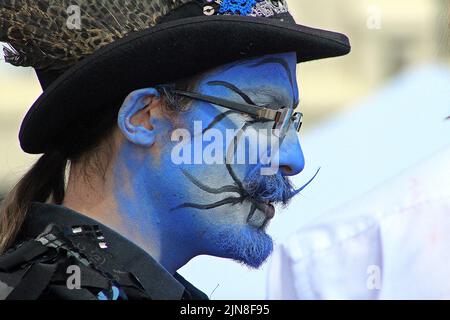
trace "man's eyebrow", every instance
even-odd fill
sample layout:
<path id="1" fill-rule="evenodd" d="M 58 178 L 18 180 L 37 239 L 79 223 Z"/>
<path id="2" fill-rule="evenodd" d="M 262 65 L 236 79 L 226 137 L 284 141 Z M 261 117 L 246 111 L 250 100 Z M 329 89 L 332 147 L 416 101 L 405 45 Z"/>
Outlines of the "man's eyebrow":
<path id="1" fill-rule="evenodd" d="M 283 68 L 286 72 L 288 78 L 291 85 L 292 91 L 292 92 L 296 91 L 294 89 L 293 77 L 292 72 L 288 64 L 284 59 L 275 57 L 269 57 L 262 59 L 262 60 L 255 63 L 250 66 L 251 68 L 255 68 L 262 65 L 273 64 L 277 64 L 283 67 Z M 293 99 L 294 103 L 293 107 L 295 107 L 298 103 L 297 99 Z"/>
<path id="2" fill-rule="evenodd" d="M 277 92 L 271 89 L 267 88 L 256 88 L 252 89 L 245 90 L 254 94 L 255 96 L 262 95 L 268 96 L 276 106 L 287 106 L 287 100 L 281 95 Z M 211 81 L 206 84 L 213 86 L 223 86 L 229 89 L 237 94 L 243 98 L 246 103 L 258 106 L 249 96 L 237 87 L 229 82 L 223 81 Z"/>
<path id="3" fill-rule="evenodd" d="M 271 103 L 278 107 L 289 107 L 290 102 L 288 98 L 277 91 L 271 88 L 265 87 L 261 88 L 252 88 L 246 89 L 246 92 L 250 93 L 257 97 L 268 97 Z"/>
<path id="4" fill-rule="evenodd" d="M 256 105 L 251 98 L 236 86 L 228 82 L 224 81 L 211 81 L 207 83 L 207 84 L 211 86 L 223 86 L 229 89 L 237 94 L 243 98 L 245 102 L 249 104 Z"/>
<path id="5" fill-rule="evenodd" d="M 260 66 L 270 64 L 276 64 L 281 66 L 285 71 L 289 80 L 291 86 L 292 92 L 296 92 L 295 91 L 293 80 L 293 75 L 291 70 L 287 61 L 281 58 L 275 57 L 268 57 L 259 61 L 248 66 L 248 67 L 253 68 L 259 67 Z M 228 68 L 224 69 L 225 71 L 236 67 L 241 65 L 245 65 L 246 64 L 245 60 L 244 62 L 229 66 Z M 298 98 L 294 98 L 292 107 L 296 107 L 299 103 Z M 238 89 L 238 91 L 234 90 L 237 93 L 242 96 L 243 92 Z M 276 101 L 277 103 L 282 101 Z M 228 83 L 228 85 L 232 85 L 230 84 Z M 236 86 L 235 89 L 237 89 Z"/>
<path id="6" fill-rule="evenodd" d="M 263 88 L 256 88 L 245 90 L 252 93 L 256 96 L 261 96 L 259 95 L 267 96 L 270 98 L 275 106 L 283 107 L 287 107 L 289 103 L 286 98 L 279 94 L 277 91 L 267 87 Z M 222 86 L 229 89 L 237 94 L 242 97 L 246 103 L 251 104 L 258 107 L 262 107 L 257 104 L 245 93 L 233 84 L 225 81 L 211 81 L 206 84 L 213 86 Z"/>

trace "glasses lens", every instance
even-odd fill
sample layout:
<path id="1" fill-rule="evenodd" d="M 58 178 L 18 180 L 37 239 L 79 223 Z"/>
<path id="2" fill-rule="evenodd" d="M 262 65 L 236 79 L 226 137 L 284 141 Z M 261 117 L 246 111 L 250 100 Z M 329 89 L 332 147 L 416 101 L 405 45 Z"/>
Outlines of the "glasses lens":
<path id="1" fill-rule="evenodd" d="M 272 129 L 275 129 L 275 134 L 281 139 L 283 139 L 288 131 L 291 124 L 291 120 L 293 113 L 293 109 L 289 108 L 284 108 L 280 109 L 280 115 L 276 122 L 274 128 Z"/>
<path id="2" fill-rule="evenodd" d="M 297 112 L 293 115 L 292 119 L 295 130 L 298 132 L 300 131 L 303 123 L 303 114 L 301 113 Z"/>

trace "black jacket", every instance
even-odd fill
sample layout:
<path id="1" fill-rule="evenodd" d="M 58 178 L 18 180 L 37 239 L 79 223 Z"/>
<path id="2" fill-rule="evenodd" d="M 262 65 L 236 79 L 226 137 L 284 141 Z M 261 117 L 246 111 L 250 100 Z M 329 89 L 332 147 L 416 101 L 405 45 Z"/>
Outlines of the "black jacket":
<path id="1" fill-rule="evenodd" d="M 21 230 L 14 246 L 0 257 L 0 299 L 21 300 L 48 299 L 81 300 L 126 300 L 143 299 L 166 300 L 194 300 L 209 299 L 206 295 L 188 282 L 178 274 L 171 275 L 157 262 L 143 250 L 119 234 L 98 222 L 62 206 L 39 203 L 34 203 Z"/>

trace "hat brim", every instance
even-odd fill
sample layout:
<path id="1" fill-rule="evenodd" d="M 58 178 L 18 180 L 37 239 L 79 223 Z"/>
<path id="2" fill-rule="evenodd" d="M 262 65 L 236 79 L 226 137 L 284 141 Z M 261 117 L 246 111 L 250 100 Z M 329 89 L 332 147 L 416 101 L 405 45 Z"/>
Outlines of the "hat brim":
<path id="1" fill-rule="evenodd" d="M 133 90 L 171 82 L 236 60 L 268 54 L 297 51 L 298 63 L 302 62 L 344 55 L 350 52 L 349 38 L 342 34 L 308 27 L 296 24 L 289 24 L 273 19 L 238 16 L 207 16 L 182 19 L 162 24 L 128 36 L 102 48 L 70 68 L 49 86 L 33 105 L 25 117 L 20 130 L 19 137 L 22 149 L 27 153 L 36 154 L 44 153 L 71 142 L 73 137 L 83 139 L 76 124 L 91 121 L 104 113 L 105 108 L 114 108 L 118 110 L 123 99 Z"/>

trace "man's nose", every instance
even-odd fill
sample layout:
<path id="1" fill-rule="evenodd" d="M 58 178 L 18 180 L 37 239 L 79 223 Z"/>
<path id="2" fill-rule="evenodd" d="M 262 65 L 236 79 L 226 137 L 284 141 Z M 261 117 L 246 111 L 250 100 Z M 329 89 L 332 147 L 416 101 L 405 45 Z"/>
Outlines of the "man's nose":
<path id="1" fill-rule="evenodd" d="M 291 127 L 281 146 L 280 151 L 279 159 L 280 171 L 283 176 L 293 176 L 298 174 L 303 171 L 305 165 L 305 161 L 302 149 L 300 143 L 298 133 Z"/>

